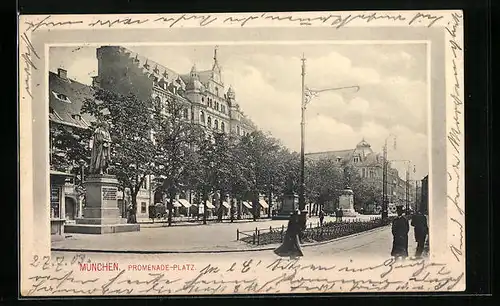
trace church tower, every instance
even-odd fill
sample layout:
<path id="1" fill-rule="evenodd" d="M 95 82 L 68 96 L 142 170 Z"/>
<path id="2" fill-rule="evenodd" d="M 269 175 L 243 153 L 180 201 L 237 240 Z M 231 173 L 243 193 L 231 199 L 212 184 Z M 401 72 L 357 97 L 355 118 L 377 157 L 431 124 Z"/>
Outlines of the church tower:
<path id="1" fill-rule="evenodd" d="M 208 89 L 211 93 L 220 98 L 223 98 L 224 85 L 222 81 L 222 78 L 221 73 L 222 69 L 219 63 L 218 58 L 218 46 L 216 46 L 214 50 L 213 67 L 212 65 L 211 75 L 209 83 Z"/>
<path id="2" fill-rule="evenodd" d="M 194 122 L 200 122 L 202 117 L 201 114 L 204 107 L 203 104 L 203 97 L 205 89 L 203 85 L 200 81 L 198 72 L 195 63 L 190 72 L 188 80 L 186 86 L 186 96 L 192 103 L 190 112 L 191 112 L 190 119 Z"/>
<path id="3" fill-rule="evenodd" d="M 218 46 L 215 46 L 214 51 L 214 59 L 213 57 L 214 62 L 212 68 L 212 77 L 215 82 L 222 83 L 221 72 L 221 68 L 219 64 L 217 54 L 218 50 Z"/>

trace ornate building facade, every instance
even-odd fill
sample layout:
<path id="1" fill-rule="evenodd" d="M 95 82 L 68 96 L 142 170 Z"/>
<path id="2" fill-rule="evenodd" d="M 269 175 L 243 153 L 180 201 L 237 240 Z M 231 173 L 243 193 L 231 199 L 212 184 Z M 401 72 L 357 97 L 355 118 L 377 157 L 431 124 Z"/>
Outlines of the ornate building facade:
<path id="1" fill-rule="evenodd" d="M 125 95 L 132 93 L 141 99 L 152 99 L 156 104 L 165 105 L 171 99 L 176 99 L 184 106 L 183 115 L 184 119 L 203 126 L 207 131 L 213 131 L 243 135 L 248 134 L 257 129 L 255 125 L 242 111 L 237 100 L 235 90 L 230 86 L 226 88 L 222 80 L 222 69 L 218 61 L 217 47 L 214 52 L 212 69 L 199 71 L 194 64 L 188 73 L 181 74 L 150 59 L 120 46 L 103 46 L 96 49 L 96 56 L 98 63 L 98 74 L 93 79 L 93 85 L 89 86 L 68 78 L 66 69 L 59 69 L 57 74 L 49 71 L 50 113 L 50 124 L 62 124 L 76 128 L 88 128 L 90 123 L 93 119 L 80 113 L 85 98 L 92 98 L 94 86 Z M 137 218 L 149 218 L 149 206 L 155 203 L 153 180 L 153 176 L 148 176 L 144 182 L 137 196 Z M 66 217 L 71 220 L 81 215 L 81 210 L 76 206 L 66 211 L 72 212 Z M 125 215 L 125 202 L 129 201 L 126 189 L 122 199 L 123 206 L 119 207 Z M 190 198 L 178 202 L 189 207 Z M 50 152 L 52 156 L 58 152 Z"/>
<path id="2" fill-rule="evenodd" d="M 120 46 L 104 46 L 97 49 L 98 69 L 98 76 L 94 78 L 94 85 L 122 94 L 132 93 L 143 99 L 152 97 L 155 102 L 164 105 L 173 97 L 184 105 L 184 118 L 201 125 L 210 130 L 241 135 L 247 134 L 256 129 L 254 123 L 244 115 L 237 101 L 235 91 L 230 85 L 226 91 L 222 78 L 222 69 L 218 61 L 217 48 L 215 48 L 212 68 L 208 70 L 198 70 L 194 63 L 190 72 L 182 74 L 174 71 L 149 59 Z"/>
<path id="3" fill-rule="evenodd" d="M 98 74 L 94 79 L 93 85 L 111 91 L 126 95 L 131 93 L 142 99 L 151 99 L 159 106 L 164 106 L 173 99 L 183 105 L 183 118 L 201 126 L 208 131 L 227 133 L 231 133 L 241 136 L 249 134 L 256 129 L 255 124 L 242 112 L 236 98 L 235 90 L 230 86 L 226 89 L 222 76 L 222 68 L 219 63 L 218 56 L 218 47 L 214 49 L 213 63 L 211 69 L 205 70 L 199 70 L 194 63 L 189 73 L 179 73 L 150 59 L 121 46 L 103 46 L 97 49 Z M 139 192 L 142 199 L 149 195 L 149 199 L 138 201 L 138 218 L 147 218 L 149 214 L 149 205 L 154 204 L 153 185 L 153 177 L 149 175 L 143 184 L 144 190 Z M 178 202 L 187 209 L 192 202 L 191 193 L 181 195 L 182 201 Z"/>
<path id="4" fill-rule="evenodd" d="M 370 181 L 380 185 L 382 188 L 383 174 L 383 155 L 373 150 L 368 142 L 363 139 L 352 149 L 310 153 L 306 154 L 306 159 L 312 160 L 327 159 L 332 159 L 341 164 L 352 164 L 358 172 L 361 179 Z M 392 210 L 396 210 L 393 204 L 400 203 L 404 203 L 406 199 L 406 181 L 400 177 L 397 170 L 389 166 L 387 172 L 387 196 Z M 413 207 L 415 191 L 412 192 L 410 186 L 409 197 L 409 201 Z"/>

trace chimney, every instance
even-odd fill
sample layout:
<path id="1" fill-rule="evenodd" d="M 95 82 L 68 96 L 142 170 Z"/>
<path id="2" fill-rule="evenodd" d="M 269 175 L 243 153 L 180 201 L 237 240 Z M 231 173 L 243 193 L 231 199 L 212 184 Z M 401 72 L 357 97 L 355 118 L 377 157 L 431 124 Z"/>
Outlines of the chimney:
<path id="1" fill-rule="evenodd" d="M 63 79 L 67 79 L 67 70 L 60 68 L 58 68 L 58 76 Z"/>

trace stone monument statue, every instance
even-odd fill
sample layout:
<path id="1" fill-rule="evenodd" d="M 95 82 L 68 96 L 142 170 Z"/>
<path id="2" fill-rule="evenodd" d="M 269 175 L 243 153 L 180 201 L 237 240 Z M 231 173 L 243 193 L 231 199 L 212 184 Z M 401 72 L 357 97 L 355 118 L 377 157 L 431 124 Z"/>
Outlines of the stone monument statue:
<path id="1" fill-rule="evenodd" d="M 294 192 L 294 184 L 293 180 L 290 176 L 287 180 L 287 183 L 284 195 L 283 195 L 281 208 L 276 215 L 271 218 L 274 220 L 287 220 L 290 218 L 290 214 L 295 211 L 298 207 L 298 196 Z"/>
<path id="2" fill-rule="evenodd" d="M 109 131 L 109 125 L 105 122 L 100 122 L 93 135 L 93 144 L 91 152 L 91 158 L 89 172 L 91 174 L 107 174 L 107 170 L 109 166 L 111 149 L 111 139 Z"/>
<path id="3" fill-rule="evenodd" d="M 359 215 L 354 209 L 354 194 L 351 188 L 347 186 L 341 193 L 339 197 L 339 207 L 343 212 L 343 216 L 346 217 L 355 217 Z"/>
<path id="4" fill-rule="evenodd" d="M 83 212 L 83 218 L 76 218 L 76 224 L 71 224 L 65 225 L 65 233 L 93 234 L 103 234 L 125 232 L 140 231 L 140 224 L 128 224 L 125 218 L 121 217 L 120 210 L 118 206 L 119 197 L 118 192 L 119 182 L 115 176 L 107 173 L 110 162 L 111 140 L 108 123 L 104 122 L 100 122 L 93 135 L 93 144 L 91 152 L 91 157 L 89 173 L 85 181 L 85 197 L 86 205 Z"/>

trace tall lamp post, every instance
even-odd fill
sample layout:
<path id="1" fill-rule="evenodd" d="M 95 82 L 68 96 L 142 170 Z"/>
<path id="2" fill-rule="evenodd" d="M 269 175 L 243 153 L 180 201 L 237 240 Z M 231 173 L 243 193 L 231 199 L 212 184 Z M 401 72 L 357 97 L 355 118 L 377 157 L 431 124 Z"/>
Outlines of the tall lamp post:
<path id="1" fill-rule="evenodd" d="M 388 209 L 387 188 L 388 161 L 387 154 L 388 156 L 387 149 L 387 142 L 390 137 L 394 138 L 394 148 L 395 146 L 396 136 L 392 134 L 390 134 L 384 141 L 383 154 L 382 185 L 383 183 L 382 194 L 383 192 L 382 199 L 382 212 L 381 216 L 384 221 L 388 218 Z"/>
<path id="2" fill-rule="evenodd" d="M 358 86 L 349 86 L 343 87 L 329 88 L 317 90 L 313 90 L 305 86 L 305 76 L 306 72 L 305 65 L 306 60 L 303 54 L 301 61 L 302 61 L 302 92 L 301 115 L 301 138 L 300 171 L 299 194 L 299 209 L 301 212 L 302 221 L 305 225 L 306 214 L 307 216 L 307 211 L 305 211 L 305 180 L 304 176 L 305 170 L 305 151 L 304 147 L 305 141 L 305 113 L 307 105 L 311 100 L 314 97 L 318 96 L 321 92 L 330 91 L 335 91 L 347 89 L 355 89 L 356 93 L 361 88 Z"/>

